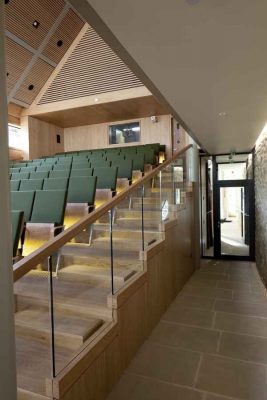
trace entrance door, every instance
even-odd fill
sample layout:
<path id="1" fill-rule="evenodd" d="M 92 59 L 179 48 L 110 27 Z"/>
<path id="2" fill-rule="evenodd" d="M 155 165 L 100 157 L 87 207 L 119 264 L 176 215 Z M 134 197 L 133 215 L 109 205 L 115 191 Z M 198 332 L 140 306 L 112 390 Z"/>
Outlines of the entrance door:
<path id="1" fill-rule="evenodd" d="M 254 232 L 254 202 L 253 183 L 249 180 L 225 180 L 217 182 L 215 190 L 214 218 L 215 234 L 215 258 L 222 258 L 246 260 L 253 260 L 255 255 Z"/>

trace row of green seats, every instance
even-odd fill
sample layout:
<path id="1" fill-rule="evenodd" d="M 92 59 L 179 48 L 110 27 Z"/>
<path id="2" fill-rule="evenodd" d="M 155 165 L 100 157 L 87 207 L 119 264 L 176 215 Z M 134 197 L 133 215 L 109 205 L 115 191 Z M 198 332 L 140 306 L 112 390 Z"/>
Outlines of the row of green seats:
<path id="1" fill-rule="evenodd" d="M 15 167 L 10 168 L 10 173 L 12 174 L 23 173 L 48 172 L 52 170 L 75 169 L 93 168 L 100 167 L 107 167 L 114 166 L 119 168 L 119 173 L 120 177 L 126 177 L 129 175 L 123 176 L 120 170 L 123 172 L 126 169 L 132 168 L 132 170 L 137 170 L 144 171 L 145 161 L 145 157 L 142 153 L 132 158 L 125 159 L 119 157 L 109 160 L 105 158 L 90 160 L 86 158 L 81 158 L 78 160 L 74 160 L 66 158 L 65 157 L 64 162 L 56 162 L 52 164 L 45 165 L 43 164 L 39 166 L 35 167 L 30 166 L 26 167 L 19 168 Z"/>
<path id="2" fill-rule="evenodd" d="M 83 178 L 97 178 L 97 189 L 109 189 L 116 192 L 116 186 L 118 175 L 118 168 L 116 167 L 105 168 L 99 167 L 99 168 L 79 170 L 68 170 L 50 171 L 50 173 L 34 173 L 34 175 L 24 173 L 12 174 L 10 183 L 12 191 L 23 190 L 37 190 L 54 188 L 57 189 L 64 189 L 64 185 L 69 185 L 69 182 L 77 181 Z"/>

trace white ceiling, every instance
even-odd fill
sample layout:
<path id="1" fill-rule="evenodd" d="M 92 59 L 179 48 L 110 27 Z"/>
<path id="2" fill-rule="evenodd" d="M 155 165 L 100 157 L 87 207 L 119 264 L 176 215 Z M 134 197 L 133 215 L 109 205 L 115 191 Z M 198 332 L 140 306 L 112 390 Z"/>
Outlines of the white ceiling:
<path id="1" fill-rule="evenodd" d="M 171 112 L 182 120 L 188 129 L 211 154 L 233 151 L 247 151 L 251 149 L 267 120 L 267 53 L 266 49 L 267 29 L 267 0 L 111 0 L 69 0 L 75 7 L 124 60 L 151 91 L 163 102 L 168 104 Z"/>

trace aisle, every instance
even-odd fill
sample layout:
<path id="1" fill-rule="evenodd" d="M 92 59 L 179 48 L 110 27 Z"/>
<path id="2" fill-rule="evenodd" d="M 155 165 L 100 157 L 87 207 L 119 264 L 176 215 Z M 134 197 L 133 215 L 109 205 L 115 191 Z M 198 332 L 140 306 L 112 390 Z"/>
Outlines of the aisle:
<path id="1" fill-rule="evenodd" d="M 143 345 L 115 388 L 107 400 L 225 400 L 229 399 L 260 400 L 267 400 L 267 305 L 266 292 L 259 278 L 254 264 L 247 262 L 210 261 L 204 261 L 201 270 L 197 271 L 171 305 L 144 345 Z"/>

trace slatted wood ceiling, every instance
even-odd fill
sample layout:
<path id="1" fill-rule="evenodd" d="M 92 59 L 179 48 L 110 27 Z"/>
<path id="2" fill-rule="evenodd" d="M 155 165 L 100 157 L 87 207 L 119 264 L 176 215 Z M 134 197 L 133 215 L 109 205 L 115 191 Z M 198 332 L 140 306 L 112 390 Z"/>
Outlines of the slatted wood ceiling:
<path id="1" fill-rule="evenodd" d="M 140 81 L 90 26 L 87 31 L 80 41 L 40 100 L 38 104 L 45 104 L 54 102 L 99 94 L 142 86 L 144 86 Z"/>
<path id="2" fill-rule="evenodd" d="M 6 70 L 7 76 L 6 80 L 7 84 L 7 93 L 9 94 L 15 85 L 17 81 L 22 74 L 25 68 L 26 68 L 32 57 L 32 53 L 16 43 L 12 40 L 6 37 Z"/>
<path id="3" fill-rule="evenodd" d="M 8 4 L 5 5 L 5 25 L 6 29 L 15 34 L 19 38 L 31 45 L 35 49 L 37 49 L 46 36 L 59 15 L 62 11 L 65 5 L 64 0 L 43 0 L 39 1 L 35 0 L 10 0 Z M 32 24 L 35 19 L 41 23 L 37 30 Z"/>
<path id="4" fill-rule="evenodd" d="M 80 31 L 84 24 L 83 22 L 77 15 L 73 10 L 69 10 L 65 17 L 63 19 L 61 23 L 58 28 L 52 36 L 48 44 L 43 52 L 44 55 L 53 61 L 58 64 L 64 55 L 66 51 L 70 46 Z M 56 46 L 59 39 L 62 40 L 63 44 L 61 47 Z"/>
<path id="5" fill-rule="evenodd" d="M 32 103 L 76 37 L 84 25 L 84 21 L 71 9 L 69 4 L 63 0 L 11 0 L 5 4 L 6 54 L 7 90 L 10 102 L 16 102 L 26 107 L 32 104 Z M 38 21 L 39 25 L 36 29 L 33 25 L 33 21 Z M 60 39 L 62 42 L 62 46 L 58 47 L 57 43 Z M 33 90 L 29 89 L 33 84 Z"/>

